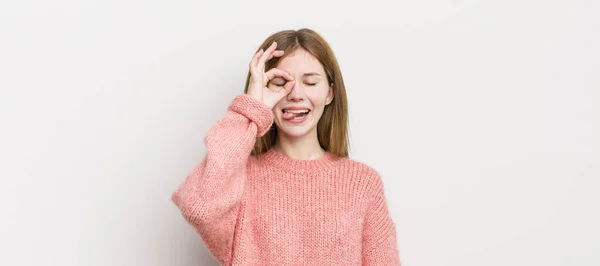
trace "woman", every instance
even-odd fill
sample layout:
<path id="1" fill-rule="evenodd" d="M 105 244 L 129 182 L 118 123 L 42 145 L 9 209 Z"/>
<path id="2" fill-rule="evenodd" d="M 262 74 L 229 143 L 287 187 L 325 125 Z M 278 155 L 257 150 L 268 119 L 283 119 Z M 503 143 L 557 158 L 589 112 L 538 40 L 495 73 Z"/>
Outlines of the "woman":
<path id="1" fill-rule="evenodd" d="M 348 158 L 348 116 L 345 89 L 341 73 L 332 50 L 323 38 L 310 29 L 280 31 L 266 39 L 251 61 L 244 94 L 236 96 L 229 105 L 227 114 L 211 127 L 204 138 L 207 151 L 203 159 L 174 193 L 172 199 L 188 222 L 194 227 L 213 255 L 224 265 L 400 265 L 396 237 L 396 227 L 389 214 L 381 178 L 376 170 L 364 164 Z"/>

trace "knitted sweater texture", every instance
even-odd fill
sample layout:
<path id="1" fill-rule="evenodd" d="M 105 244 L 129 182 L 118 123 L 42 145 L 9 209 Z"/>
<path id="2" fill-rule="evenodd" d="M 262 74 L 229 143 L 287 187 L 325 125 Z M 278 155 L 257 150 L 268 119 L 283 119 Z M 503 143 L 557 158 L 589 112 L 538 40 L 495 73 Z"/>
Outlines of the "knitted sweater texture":
<path id="1" fill-rule="evenodd" d="M 400 265 L 395 223 L 391 218 L 386 201 L 382 180 L 377 171 L 365 164 L 345 157 L 338 157 L 329 152 L 315 160 L 296 160 L 272 148 L 258 157 L 250 154 L 256 140 L 269 130 L 273 122 L 273 113 L 266 105 L 250 96 L 243 94 L 235 97 L 227 109 L 227 113 L 210 128 L 204 138 L 206 154 L 172 195 L 172 199 L 188 223 L 192 225 L 214 257 L 223 265 L 251 266 L 256 265 L 345 265 Z"/>

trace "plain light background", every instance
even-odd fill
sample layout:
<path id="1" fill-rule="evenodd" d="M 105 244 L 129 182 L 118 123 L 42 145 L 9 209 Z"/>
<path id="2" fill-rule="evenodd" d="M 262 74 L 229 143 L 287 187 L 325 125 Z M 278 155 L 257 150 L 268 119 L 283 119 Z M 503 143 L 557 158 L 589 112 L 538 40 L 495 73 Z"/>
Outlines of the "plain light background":
<path id="1" fill-rule="evenodd" d="M 536 1 L 532 0 L 476 1 L 427 0 L 415 1 L 306 1 L 285 3 L 264 1 L 55 1 L 6 1 L 0 5 L 0 265 L 122 266 L 137 265 L 218 265 L 170 200 L 170 195 L 205 153 L 203 138 L 210 126 L 220 118 L 235 95 L 242 93 L 250 59 L 260 43 L 274 31 L 310 27 L 326 37 L 338 57 L 348 93 L 351 128 L 351 158 L 373 165 L 382 175 L 392 216 L 397 225 L 401 260 L 404 266 L 600 265 L 600 195 L 600 3 L 594 0 Z"/>

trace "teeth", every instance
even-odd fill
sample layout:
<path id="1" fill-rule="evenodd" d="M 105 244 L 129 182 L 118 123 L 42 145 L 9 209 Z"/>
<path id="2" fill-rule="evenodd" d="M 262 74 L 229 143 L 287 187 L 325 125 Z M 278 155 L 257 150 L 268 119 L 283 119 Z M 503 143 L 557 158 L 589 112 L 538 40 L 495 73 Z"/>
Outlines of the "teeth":
<path id="1" fill-rule="evenodd" d="M 303 109 L 305 110 L 284 110 L 284 112 L 289 113 L 307 113 L 310 111 L 307 109 Z"/>

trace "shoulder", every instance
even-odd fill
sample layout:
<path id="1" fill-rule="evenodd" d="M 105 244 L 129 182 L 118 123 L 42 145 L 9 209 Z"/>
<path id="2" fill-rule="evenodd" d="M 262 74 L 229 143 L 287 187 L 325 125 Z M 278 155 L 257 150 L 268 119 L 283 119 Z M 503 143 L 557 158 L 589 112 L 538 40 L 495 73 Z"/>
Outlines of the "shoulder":
<path id="1" fill-rule="evenodd" d="M 358 172 L 359 173 L 365 175 L 379 175 L 379 172 L 373 167 L 365 162 L 356 160 L 348 157 L 343 157 L 345 158 L 340 158 L 340 165 L 343 165 L 342 166 Z"/>
<path id="2" fill-rule="evenodd" d="M 365 211 L 369 208 L 372 208 L 373 204 L 378 204 L 382 201 L 386 201 L 384 184 L 382 176 L 378 170 L 368 163 L 348 158 L 344 158 L 341 164 L 346 166 L 351 171 L 347 171 L 351 180 L 355 180 L 354 186 L 362 197 L 362 206 L 361 210 Z"/>
<path id="3" fill-rule="evenodd" d="M 365 185 L 367 190 L 374 191 L 378 190 L 383 184 L 382 178 L 380 172 L 372 166 L 365 162 L 353 159 L 347 157 L 341 159 L 340 165 L 345 168 L 347 173 L 355 177 L 360 179 Z"/>

